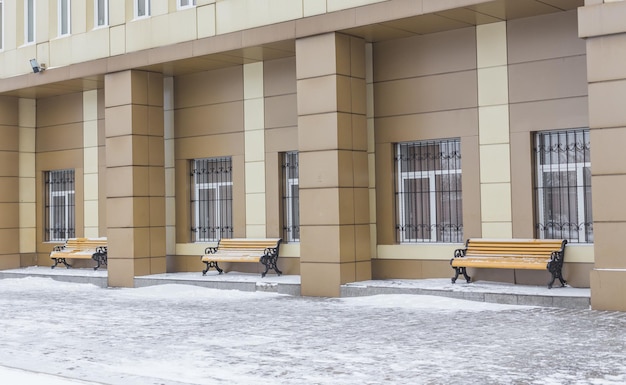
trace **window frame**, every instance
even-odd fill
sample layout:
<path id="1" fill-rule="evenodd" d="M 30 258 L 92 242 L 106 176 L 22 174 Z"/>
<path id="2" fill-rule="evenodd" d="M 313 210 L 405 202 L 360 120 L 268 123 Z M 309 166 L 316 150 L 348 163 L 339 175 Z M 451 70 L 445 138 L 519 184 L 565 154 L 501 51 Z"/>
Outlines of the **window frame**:
<path id="1" fill-rule="evenodd" d="M 233 192 L 232 157 L 217 157 L 210 158 L 191 159 L 190 164 L 191 170 L 190 174 L 191 212 L 191 241 L 195 243 L 215 242 L 222 238 L 233 238 Z M 211 171 L 201 168 L 204 165 L 208 166 L 212 164 L 218 167 L 225 166 L 226 169 L 219 169 L 215 171 Z M 202 199 L 202 191 L 214 191 L 213 199 Z M 204 210 L 206 210 L 204 217 L 202 215 Z M 213 228 L 209 225 L 213 222 Z M 227 189 L 225 193 L 222 188 Z M 223 218 L 224 214 L 228 217 Z"/>
<path id="2" fill-rule="evenodd" d="M 45 195 L 44 202 L 44 237 L 46 242 L 54 242 L 65 241 L 69 238 L 75 237 L 76 205 L 75 169 L 64 169 L 62 170 L 50 170 L 44 172 Z M 58 189 L 55 187 L 60 183 L 52 183 L 58 178 L 64 179 L 61 183 L 64 188 Z M 58 198 L 62 198 L 63 203 L 57 204 Z"/>
<path id="3" fill-rule="evenodd" d="M 151 16 L 151 0 L 134 0 L 134 18 L 136 19 L 140 19 L 147 18 Z M 144 14 L 140 16 L 139 11 L 140 3 L 142 3 L 144 7 Z"/>
<path id="4" fill-rule="evenodd" d="M 34 44 L 36 41 L 36 4 L 35 0 L 24 0 L 24 45 Z"/>
<path id="5" fill-rule="evenodd" d="M 197 3 L 196 0 L 177 0 L 177 9 L 180 10 L 192 8 L 196 7 Z M 184 1 L 185 1 L 189 2 L 190 3 L 185 5 L 181 3 Z"/>
<path id="6" fill-rule="evenodd" d="M 300 221 L 299 198 L 299 155 L 298 151 L 289 151 L 281 154 L 282 180 L 282 207 L 283 213 L 282 224 L 283 240 L 287 243 L 296 243 L 300 242 Z M 297 193 L 293 191 L 295 186 L 297 189 Z"/>
<path id="7" fill-rule="evenodd" d="M 71 0 L 58 0 L 57 4 L 58 6 L 57 10 L 58 32 L 58 36 L 62 37 L 71 35 Z M 63 7 L 65 3 L 65 12 L 63 12 Z"/>
<path id="8" fill-rule="evenodd" d="M 109 26 L 109 0 L 94 0 L 94 28 L 101 28 Z M 100 4 L 102 4 L 103 8 L 102 12 L 104 13 L 103 18 L 103 24 L 100 24 Z"/>
<path id="9" fill-rule="evenodd" d="M 397 242 L 401 244 L 447 243 L 461 243 L 463 239 L 462 180 L 461 147 L 460 138 L 446 139 L 416 141 L 396 143 L 394 151 L 395 175 L 396 230 Z M 408 160 L 402 152 L 405 146 L 408 152 L 423 148 L 427 151 L 425 155 L 434 167 L 426 169 L 412 169 L 408 165 Z M 456 167 L 442 167 L 443 163 L 447 163 L 445 153 L 440 151 L 433 155 L 428 152 L 430 147 L 450 146 L 454 146 L 455 150 L 448 159 L 454 158 L 453 162 Z M 454 176 L 454 184 L 451 179 L 447 184 L 450 188 L 442 189 L 441 178 Z M 419 181 L 421 187 L 427 187 L 420 189 L 413 189 L 406 183 L 410 181 Z M 445 215 L 444 201 L 448 202 L 449 213 Z M 424 159 L 418 159 L 419 163 L 414 163 L 421 168 Z M 449 198 L 453 193 L 455 197 L 454 201 Z M 420 233 L 430 236 L 419 237 Z M 438 168 L 436 162 L 442 162 Z M 410 204 L 407 200 L 411 200 L 415 204 Z M 426 184 L 421 182 L 426 179 Z M 449 239 L 445 239 L 447 233 Z M 416 236 L 407 235 L 408 233 Z"/>
<path id="10" fill-rule="evenodd" d="M 591 159 L 585 155 L 587 151 L 591 152 L 589 139 L 590 134 L 588 129 L 570 129 L 568 130 L 555 130 L 536 132 L 534 136 L 535 164 L 535 200 L 536 204 L 535 215 L 535 236 L 540 239 L 566 239 L 570 243 L 593 244 L 593 221 L 591 207 L 592 202 L 591 191 Z M 561 208 L 556 214 L 561 217 L 566 213 L 568 218 L 573 211 L 570 203 L 576 201 L 575 209 L 577 221 L 576 226 L 577 237 L 563 237 L 563 231 L 571 233 L 572 224 L 548 218 L 547 212 L 550 211 L 546 203 L 548 194 L 565 192 L 568 196 L 567 200 L 567 209 Z M 552 152 L 575 151 L 580 148 L 583 152 L 583 161 L 548 163 L 542 163 L 541 156 Z M 544 177 L 546 173 L 556 174 L 559 178 L 558 186 L 545 186 Z M 550 223 L 561 227 L 565 225 L 571 230 L 552 230 L 558 233 L 560 231 L 560 237 L 550 238 Z M 543 146 L 541 140 L 549 135 L 557 142 L 551 145 L 550 149 L 542 150 Z M 576 143 L 576 137 L 581 134 L 586 143 L 580 144 Z M 575 141 L 573 145 L 567 142 L 568 135 L 574 135 Z M 564 150 L 558 135 L 566 135 Z M 575 174 L 575 185 L 570 185 L 568 178 Z M 566 186 L 562 186 L 561 179 L 562 173 L 568 181 Z M 569 195 L 575 190 L 575 199 L 569 199 Z M 547 138 L 552 144 L 552 139 Z M 588 178 L 590 183 L 585 183 Z"/>
<path id="11" fill-rule="evenodd" d="M 0 0 L 0 51 L 1 53 L 4 49 L 4 25 L 5 27 L 4 18 L 4 0 Z"/>

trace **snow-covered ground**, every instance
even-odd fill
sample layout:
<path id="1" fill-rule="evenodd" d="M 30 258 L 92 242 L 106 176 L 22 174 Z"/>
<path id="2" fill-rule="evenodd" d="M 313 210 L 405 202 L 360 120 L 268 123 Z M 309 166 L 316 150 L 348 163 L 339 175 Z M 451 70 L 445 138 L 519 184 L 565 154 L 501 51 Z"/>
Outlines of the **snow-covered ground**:
<path id="1" fill-rule="evenodd" d="M 0 279 L 0 384 L 32 385 L 129 384 L 135 385 L 230 384 L 362 385 L 367 384 L 447 384 L 453 382 L 478 384 L 626 384 L 626 313 L 503 305 L 446 298 L 404 294 L 334 299 L 295 297 L 273 293 L 219 290 L 187 285 L 168 284 L 134 289 L 103 289 L 92 285 L 54 281 L 49 278 Z"/>

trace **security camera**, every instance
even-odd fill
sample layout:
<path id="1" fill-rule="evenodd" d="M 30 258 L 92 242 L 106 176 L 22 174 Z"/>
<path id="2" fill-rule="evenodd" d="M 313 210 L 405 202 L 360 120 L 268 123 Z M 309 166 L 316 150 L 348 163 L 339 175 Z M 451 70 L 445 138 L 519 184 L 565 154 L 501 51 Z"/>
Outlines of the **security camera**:
<path id="1" fill-rule="evenodd" d="M 34 73 L 36 73 L 43 72 L 46 68 L 45 64 L 42 63 L 41 65 L 38 63 L 36 59 L 31 59 L 30 62 L 31 67 Z"/>

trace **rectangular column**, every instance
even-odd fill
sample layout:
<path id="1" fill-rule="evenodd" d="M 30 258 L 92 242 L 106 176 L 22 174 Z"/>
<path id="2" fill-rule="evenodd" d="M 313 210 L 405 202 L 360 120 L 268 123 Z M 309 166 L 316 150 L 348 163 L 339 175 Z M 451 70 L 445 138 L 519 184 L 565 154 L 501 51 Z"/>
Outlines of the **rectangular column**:
<path id="1" fill-rule="evenodd" d="M 589 122 L 591 146 L 591 162 L 593 213 L 594 253 L 595 264 L 590 276 L 592 308 L 600 310 L 613 310 L 626 311 L 626 298 L 623 294 L 626 288 L 626 258 L 624 254 L 623 239 L 626 232 L 626 209 L 623 192 L 626 187 L 626 155 L 623 149 L 626 138 L 626 110 L 623 105 L 626 95 L 626 67 L 623 63 L 626 59 L 626 26 L 623 22 L 626 18 L 626 2 L 605 1 L 606 4 L 587 5 L 579 9 L 579 36 L 586 38 L 589 111 Z"/>
<path id="2" fill-rule="evenodd" d="M 18 116 L 18 98 L 0 97 L 0 214 L 0 261 L 0 269 L 16 268 L 20 266 L 19 221 L 19 139 Z"/>
<path id="3" fill-rule="evenodd" d="M 512 238 L 511 158 L 510 160 L 510 150 L 508 94 L 508 72 L 506 22 L 501 22 L 476 26 L 477 50 L 479 136 L 482 236 L 490 238 Z"/>
<path id="4" fill-rule="evenodd" d="M 296 56 L 298 103 L 299 171 L 301 238 L 301 291 L 303 295 L 316 296 L 338 296 L 341 284 L 371 278 L 368 152 L 367 137 L 365 63 L 365 42 L 361 39 L 334 33 L 301 39 L 296 42 Z"/>
<path id="5" fill-rule="evenodd" d="M 175 178 L 175 144 L 174 121 L 174 77 L 166 77 L 163 84 L 164 92 L 164 134 L 165 156 L 164 162 L 165 172 L 165 219 L 166 241 L 166 255 L 168 256 L 168 266 L 174 266 L 174 261 L 170 260 L 169 256 L 176 256 L 176 223 Z M 167 271 L 172 270 L 168 267 Z"/>
<path id="6" fill-rule="evenodd" d="M 99 237 L 99 184 L 98 180 L 99 176 L 98 121 L 98 90 L 92 90 L 83 92 L 83 164 L 84 174 L 83 178 L 84 184 L 84 233 L 85 237 Z"/>
<path id="7" fill-rule="evenodd" d="M 263 79 L 263 62 L 244 64 L 244 129 L 245 151 L 245 183 L 246 205 L 246 237 L 253 238 L 266 238 L 265 173 L 265 129 Z"/>
<path id="8" fill-rule="evenodd" d="M 22 266 L 36 264 L 36 179 L 35 155 L 36 133 L 36 99 L 18 99 L 19 145 L 19 250 L 22 261 Z"/>
<path id="9" fill-rule="evenodd" d="M 110 286 L 132 287 L 135 276 L 166 272 L 165 198 L 164 145 L 163 75 L 156 73 L 131 70 L 105 75 L 105 124 L 107 171 L 106 181 L 108 254 L 109 259 L 108 282 Z"/>

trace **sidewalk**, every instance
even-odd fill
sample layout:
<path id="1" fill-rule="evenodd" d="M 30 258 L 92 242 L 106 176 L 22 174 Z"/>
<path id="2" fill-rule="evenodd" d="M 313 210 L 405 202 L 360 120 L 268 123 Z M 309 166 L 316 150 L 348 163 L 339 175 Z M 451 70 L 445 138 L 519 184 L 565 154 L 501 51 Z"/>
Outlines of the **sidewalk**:
<path id="1" fill-rule="evenodd" d="M 590 288 L 555 287 L 551 290 L 544 286 L 531 286 L 479 281 L 468 284 L 464 282 L 451 283 L 449 278 L 421 279 L 412 280 L 406 279 L 372 280 L 345 284 L 341 286 L 340 297 L 368 296 L 382 294 L 403 294 L 432 295 L 481 302 L 577 309 L 588 309 L 590 305 Z M 272 292 L 296 296 L 300 296 L 300 277 L 295 275 L 286 275 L 278 276 L 270 274 L 263 278 L 256 274 L 231 272 L 219 275 L 215 272 L 208 272 L 206 276 L 202 276 L 201 272 L 186 272 L 182 273 L 167 273 L 135 277 L 135 287 L 142 287 L 165 284 L 184 284 L 226 290 L 255 291 Z M 91 283 L 99 287 L 107 287 L 107 270 L 75 269 L 40 267 L 25 268 L 0 271 L 0 278 L 13 278 L 29 276 L 46 277 L 65 282 L 84 283 Z"/>

